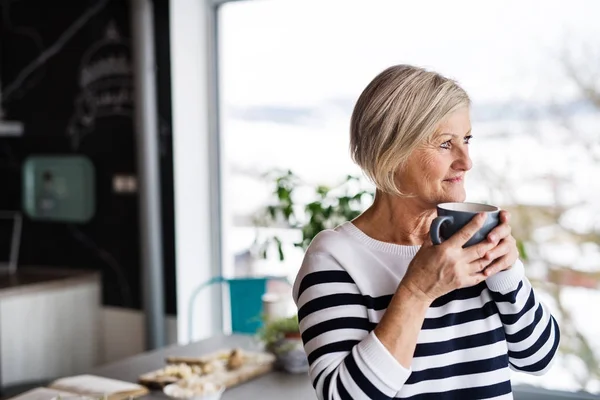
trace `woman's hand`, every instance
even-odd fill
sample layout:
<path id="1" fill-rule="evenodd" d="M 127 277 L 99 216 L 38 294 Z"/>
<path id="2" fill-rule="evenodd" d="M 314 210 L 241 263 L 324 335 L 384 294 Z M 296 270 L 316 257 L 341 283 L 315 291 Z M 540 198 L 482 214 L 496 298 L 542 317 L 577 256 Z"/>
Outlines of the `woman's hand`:
<path id="1" fill-rule="evenodd" d="M 475 245 L 466 248 L 462 247 L 483 225 L 487 217 L 484 213 L 480 213 L 459 231 L 440 245 L 433 245 L 430 239 L 426 241 L 412 260 L 400 285 L 421 299 L 430 302 L 456 289 L 475 285 L 486 279 L 485 269 L 493 262 L 498 261 L 498 265 L 491 267 L 495 270 L 500 267 L 511 258 L 504 259 L 508 245 L 503 245 L 502 249 L 497 249 L 498 241 L 485 240 Z M 497 228 L 492 232 L 500 240 L 507 240 L 505 225 L 501 229 Z M 496 261 L 493 256 L 502 257 Z"/>
<path id="2" fill-rule="evenodd" d="M 485 258 L 493 261 L 485 268 L 484 273 L 486 278 L 499 272 L 510 268 L 515 263 L 518 258 L 519 254 L 516 241 L 511 234 L 511 228 L 509 224 L 510 218 L 510 214 L 508 211 L 502 210 L 499 215 L 500 223 L 487 237 L 489 243 L 497 243 L 499 244 L 485 254 Z"/>

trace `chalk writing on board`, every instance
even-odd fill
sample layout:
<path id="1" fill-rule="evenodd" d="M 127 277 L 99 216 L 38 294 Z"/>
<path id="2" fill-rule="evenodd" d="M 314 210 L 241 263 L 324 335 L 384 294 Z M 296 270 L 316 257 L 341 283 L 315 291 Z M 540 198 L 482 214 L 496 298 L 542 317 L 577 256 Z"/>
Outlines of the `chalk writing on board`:
<path id="1" fill-rule="evenodd" d="M 83 55 L 78 73 L 79 92 L 75 100 L 75 108 L 67 128 L 67 133 L 70 137 L 73 149 L 77 149 L 85 137 L 93 132 L 97 120 L 108 117 L 119 116 L 131 118 L 133 111 L 133 84 L 131 60 L 129 42 L 122 38 L 112 20 L 107 26 L 104 37 L 93 44 Z"/>

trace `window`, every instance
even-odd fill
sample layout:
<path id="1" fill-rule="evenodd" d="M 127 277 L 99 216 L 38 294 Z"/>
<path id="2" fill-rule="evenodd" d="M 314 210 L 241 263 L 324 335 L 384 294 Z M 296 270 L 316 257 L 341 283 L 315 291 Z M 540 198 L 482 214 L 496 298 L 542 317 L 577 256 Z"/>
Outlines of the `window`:
<path id="1" fill-rule="evenodd" d="M 468 200 L 495 203 L 512 211 L 515 236 L 523 241 L 528 275 L 561 324 L 563 335 L 561 354 L 552 371 L 540 378 L 516 373 L 513 381 L 554 389 L 600 393 L 600 319 L 591 317 L 585 306 L 600 303 L 600 139 L 600 85 L 597 80 L 600 39 L 600 3 L 594 0 L 565 1 L 462 1 L 405 2 L 386 0 L 349 2 L 342 0 L 266 0 L 225 4 L 220 13 L 222 139 L 224 154 L 224 215 L 234 215 L 228 222 L 227 247 L 236 257 L 235 268 L 247 268 L 257 234 L 263 238 L 275 231 L 284 242 L 285 262 L 279 262 L 276 255 L 252 265 L 264 271 L 284 273 L 293 278 L 303 254 L 294 245 L 301 233 L 285 227 L 255 228 L 253 218 L 272 198 L 273 183 L 260 176 L 275 169 L 290 170 L 308 186 L 333 185 L 348 176 L 361 174 L 348 155 L 349 114 L 361 90 L 379 72 L 392 64 L 409 63 L 428 67 L 458 80 L 472 97 L 473 144 L 471 151 L 475 166 L 467 180 Z"/>

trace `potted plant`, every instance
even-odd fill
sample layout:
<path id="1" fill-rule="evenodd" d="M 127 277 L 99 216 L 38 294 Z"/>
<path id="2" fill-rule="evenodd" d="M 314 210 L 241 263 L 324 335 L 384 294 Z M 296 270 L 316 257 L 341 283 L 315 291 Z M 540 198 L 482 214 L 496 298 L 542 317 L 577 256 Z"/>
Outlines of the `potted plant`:
<path id="1" fill-rule="evenodd" d="M 262 326 L 258 333 L 259 339 L 264 343 L 266 350 L 274 354 L 277 359 L 277 366 L 290 373 L 303 373 L 308 371 L 308 363 L 299 330 L 298 318 L 295 314 L 294 316 L 268 319 L 265 318 Z"/>
<path id="2" fill-rule="evenodd" d="M 344 222 L 349 221 L 357 217 L 373 199 L 374 193 L 365 189 L 359 176 L 347 175 L 339 184 L 331 186 L 323 185 L 310 185 L 304 182 L 290 170 L 284 171 L 275 170 L 266 174 L 265 178 L 273 182 L 274 186 L 272 201 L 256 215 L 254 222 L 255 227 L 263 227 L 282 226 L 292 229 L 297 229 L 301 231 L 301 240 L 293 244 L 305 251 L 314 237 L 324 229 L 331 229 Z M 267 258 L 269 251 L 276 249 L 279 261 L 284 261 L 285 257 L 282 239 L 276 235 L 268 236 L 259 240 L 257 235 L 254 245 L 261 258 Z"/>

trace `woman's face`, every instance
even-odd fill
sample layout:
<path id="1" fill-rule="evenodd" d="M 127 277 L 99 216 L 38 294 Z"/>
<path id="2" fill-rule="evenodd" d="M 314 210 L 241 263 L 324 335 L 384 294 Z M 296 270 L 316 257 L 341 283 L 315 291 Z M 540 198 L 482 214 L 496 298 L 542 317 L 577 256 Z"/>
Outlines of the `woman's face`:
<path id="1" fill-rule="evenodd" d="M 413 195 L 421 202 L 430 207 L 445 202 L 461 202 L 465 200 L 466 196 L 464 185 L 465 173 L 471 169 L 472 162 L 469 156 L 469 142 L 471 138 L 470 109 L 466 107 L 456 111 L 440 124 L 432 139 L 415 150 L 410 156 L 405 166 L 399 169 L 396 178 L 401 192 Z"/>

